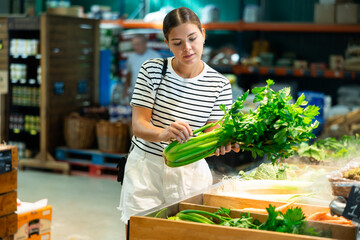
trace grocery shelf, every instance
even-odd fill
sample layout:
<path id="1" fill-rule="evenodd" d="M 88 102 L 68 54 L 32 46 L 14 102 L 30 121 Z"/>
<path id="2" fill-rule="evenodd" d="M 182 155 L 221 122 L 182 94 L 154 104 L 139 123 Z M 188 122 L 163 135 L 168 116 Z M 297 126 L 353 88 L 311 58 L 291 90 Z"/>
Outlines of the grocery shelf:
<path id="1" fill-rule="evenodd" d="M 130 29 L 133 28 L 143 28 L 158 29 L 162 29 L 162 22 L 145 22 L 141 20 L 125 20 L 120 19 L 116 20 L 103 20 L 102 19 L 101 24 L 111 24 L 121 26 L 124 28 Z"/>
<path id="2" fill-rule="evenodd" d="M 344 33 L 353 33 L 360 32 L 360 24 L 326 24 L 304 23 L 300 23 L 292 22 L 294 23 L 284 22 L 261 22 L 251 23 L 239 22 L 240 28 L 239 26 L 240 31 L 271 31 L 294 32 L 321 32 Z"/>
<path id="3" fill-rule="evenodd" d="M 208 30 L 225 30 L 236 31 L 240 31 L 241 29 L 241 22 L 239 21 L 237 22 L 215 22 L 211 23 L 203 24 L 203 27 Z"/>
<path id="4" fill-rule="evenodd" d="M 118 19 L 120 20 L 102 20 L 101 23 L 104 24 L 108 24 L 119 25 L 123 27 L 128 29 L 135 28 L 145 28 L 162 29 L 162 22 L 145 22 L 141 20 L 124 20 Z M 222 30 L 239 31 L 240 27 L 239 22 L 213 22 L 215 23 L 211 23 L 203 24 L 204 28 L 210 30 Z"/>
<path id="5" fill-rule="evenodd" d="M 235 21 L 233 22 L 215 22 L 203 24 L 204 28 L 208 30 L 217 30 L 244 31 L 271 31 L 294 32 L 322 32 L 345 33 L 360 33 L 360 24 L 321 24 L 309 23 L 287 22 L 259 22 L 249 23 L 241 21 Z M 145 22 L 141 20 L 102 20 L 101 23 L 119 25 L 123 26 L 125 28 L 147 28 L 162 29 L 162 22 Z"/>
<path id="6" fill-rule="evenodd" d="M 307 77 L 315 77 L 313 78 L 319 77 L 339 79 L 360 79 L 360 72 L 346 71 L 322 70 L 306 70 L 296 69 L 281 67 L 264 67 L 250 66 L 234 65 L 233 68 L 233 72 L 238 75 L 243 74 L 250 74 L 271 75 L 284 76 Z"/>

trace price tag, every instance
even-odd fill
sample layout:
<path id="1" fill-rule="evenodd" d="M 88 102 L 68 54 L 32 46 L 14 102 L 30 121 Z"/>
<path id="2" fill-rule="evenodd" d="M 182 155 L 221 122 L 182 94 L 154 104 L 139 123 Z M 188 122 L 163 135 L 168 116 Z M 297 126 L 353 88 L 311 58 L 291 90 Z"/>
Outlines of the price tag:
<path id="1" fill-rule="evenodd" d="M 360 223 L 360 188 L 356 186 L 352 186 L 347 202 L 345 208 L 343 212 L 343 216 L 346 218 L 356 222 Z"/>

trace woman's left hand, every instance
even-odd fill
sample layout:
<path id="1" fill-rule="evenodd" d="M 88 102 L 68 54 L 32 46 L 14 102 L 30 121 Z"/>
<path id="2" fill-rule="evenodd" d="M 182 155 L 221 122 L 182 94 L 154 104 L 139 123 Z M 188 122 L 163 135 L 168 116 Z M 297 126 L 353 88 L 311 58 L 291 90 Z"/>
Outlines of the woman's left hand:
<path id="1" fill-rule="evenodd" d="M 217 156 L 224 155 L 232 150 L 237 153 L 238 152 L 240 151 L 240 147 L 238 143 L 235 143 L 233 147 L 230 141 L 226 146 L 221 146 L 220 148 L 216 149 L 215 155 Z"/>

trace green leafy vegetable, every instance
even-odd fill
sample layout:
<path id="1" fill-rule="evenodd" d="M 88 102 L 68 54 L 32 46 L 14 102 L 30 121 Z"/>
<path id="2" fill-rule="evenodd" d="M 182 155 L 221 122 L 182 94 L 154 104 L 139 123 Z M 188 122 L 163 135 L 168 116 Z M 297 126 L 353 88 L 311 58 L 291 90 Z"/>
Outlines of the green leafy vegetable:
<path id="1" fill-rule="evenodd" d="M 287 163 L 282 164 L 262 163 L 256 168 L 252 171 L 248 173 L 243 172 L 245 171 L 240 171 L 238 175 L 243 179 L 246 180 L 287 180 L 288 178 L 288 169 L 290 168 Z"/>
<path id="2" fill-rule="evenodd" d="M 260 225 L 259 229 L 272 231 L 289 233 L 298 234 L 303 234 L 316 236 L 320 236 L 322 234 L 314 229 L 315 228 L 310 228 L 306 226 L 305 216 L 302 211 L 300 207 L 292 208 L 288 209 L 285 214 L 279 211 L 275 211 L 275 206 L 269 205 L 268 209 L 267 207 L 268 216 L 267 220 L 262 224 Z"/>
<path id="3" fill-rule="evenodd" d="M 341 159 L 350 159 L 358 155 L 358 150 L 356 150 L 360 148 L 360 138 L 358 134 L 351 136 L 344 135 L 341 139 L 337 140 L 336 138 L 331 137 L 323 139 L 319 139 L 312 144 L 302 143 L 295 148 L 294 154 L 298 156 L 308 157 L 313 158 L 319 161 L 323 160 L 327 160 L 334 159 L 332 160 Z"/>
<path id="4" fill-rule="evenodd" d="M 211 213 L 206 211 L 198 210 L 185 210 L 181 211 L 174 217 L 170 217 L 167 219 L 174 220 L 179 220 L 195 222 L 209 224 L 215 224 L 215 220 L 218 225 L 237 227 L 246 228 L 257 228 L 258 225 L 254 224 L 259 223 L 258 221 L 254 223 L 252 216 L 251 218 L 249 213 L 247 217 L 244 213 L 238 218 L 231 218 L 229 214 L 231 209 L 221 208 L 217 212 Z"/>
<path id="5" fill-rule="evenodd" d="M 280 232 L 316 236 L 324 235 L 329 236 L 329 232 L 324 233 L 316 231 L 314 228 L 307 227 L 304 215 L 300 207 L 288 209 L 285 214 L 276 210 L 275 206 L 270 205 L 266 209 L 268 213 L 268 217 L 266 221 L 262 223 L 250 216 L 250 213 L 246 214 L 241 214 L 240 218 L 232 218 L 230 215 L 230 210 L 222 207 L 213 213 L 201 210 L 185 210 L 181 211 L 173 217 L 169 217 L 170 220 L 178 220 L 195 222 L 209 224 L 219 224 L 219 225 L 235 227 L 256 229 L 263 230 Z"/>
<path id="6" fill-rule="evenodd" d="M 206 125 L 201 128 L 194 131 L 194 135 L 199 134 L 189 139 L 186 143 L 181 144 L 177 141 L 172 142 L 164 149 L 163 154 L 166 164 L 171 167 L 177 167 L 189 164 L 209 156 L 213 154 L 217 148 L 224 146 L 230 142 L 239 144 L 242 151 L 250 151 L 254 157 L 267 155 L 270 160 L 274 163 L 279 157 L 286 158 L 291 155 L 294 146 L 314 137 L 312 132 L 318 125 L 317 120 L 312 124 L 312 120 L 319 112 L 319 108 L 313 105 L 309 105 L 302 94 L 293 105 L 288 102 L 292 99 L 289 87 L 276 92 L 269 87 L 275 83 L 269 78 L 265 87 L 256 87 L 252 91 L 255 95 L 254 102 L 260 104 L 255 110 L 251 110 L 247 113 L 242 112 L 243 105 L 250 91 L 248 91 L 238 98 L 228 110 L 224 105 L 219 106 L 224 112 L 224 117 L 216 123 Z M 203 130 L 217 125 L 221 126 L 212 131 L 204 133 Z"/>

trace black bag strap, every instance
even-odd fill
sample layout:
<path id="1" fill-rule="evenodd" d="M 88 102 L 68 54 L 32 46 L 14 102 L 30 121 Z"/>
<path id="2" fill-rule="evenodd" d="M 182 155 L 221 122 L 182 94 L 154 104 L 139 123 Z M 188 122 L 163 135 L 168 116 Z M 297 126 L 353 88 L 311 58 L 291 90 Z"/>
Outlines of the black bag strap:
<path id="1" fill-rule="evenodd" d="M 167 57 L 165 60 L 164 58 L 164 63 L 162 69 L 161 75 L 161 79 L 159 84 L 155 92 L 155 95 L 154 104 L 157 96 L 157 94 L 158 90 L 162 82 L 165 77 L 167 69 L 168 61 Z"/>
<path id="2" fill-rule="evenodd" d="M 164 62 L 161 75 L 162 75 L 162 78 L 164 78 L 167 70 L 168 61 L 167 57 L 164 61 Z"/>

